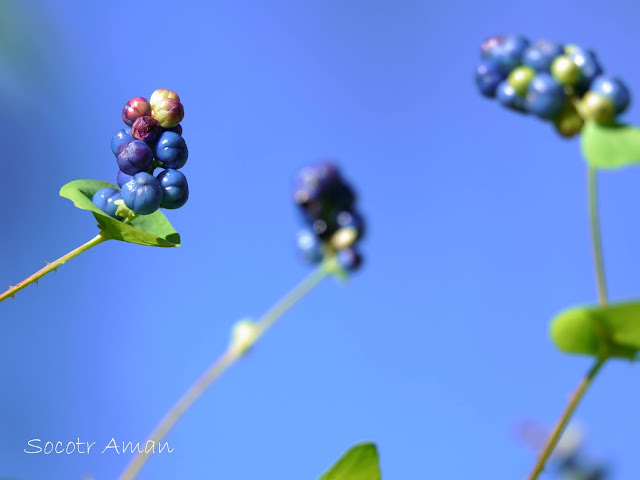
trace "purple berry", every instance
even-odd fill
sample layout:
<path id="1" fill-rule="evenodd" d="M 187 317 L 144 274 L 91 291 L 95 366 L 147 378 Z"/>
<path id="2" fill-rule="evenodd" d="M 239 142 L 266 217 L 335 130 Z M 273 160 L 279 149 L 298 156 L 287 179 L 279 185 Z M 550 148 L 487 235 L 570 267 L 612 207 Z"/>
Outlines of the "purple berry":
<path id="1" fill-rule="evenodd" d="M 161 132 L 161 127 L 157 120 L 150 116 L 141 116 L 136 119 L 131 128 L 131 134 L 135 139 L 141 140 L 150 145 L 154 144 Z"/>
<path id="2" fill-rule="evenodd" d="M 121 171 L 129 175 L 133 175 L 147 170 L 153 165 L 153 153 L 147 144 L 139 140 L 134 140 L 123 143 L 118 149 L 116 157 L 119 168 Z"/>
<path id="3" fill-rule="evenodd" d="M 135 121 L 138 117 L 151 115 L 151 106 L 145 98 L 141 97 L 137 97 L 128 101 L 124 107 L 122 113 L 122 118 L 125 124 L 131 127 Z"/>

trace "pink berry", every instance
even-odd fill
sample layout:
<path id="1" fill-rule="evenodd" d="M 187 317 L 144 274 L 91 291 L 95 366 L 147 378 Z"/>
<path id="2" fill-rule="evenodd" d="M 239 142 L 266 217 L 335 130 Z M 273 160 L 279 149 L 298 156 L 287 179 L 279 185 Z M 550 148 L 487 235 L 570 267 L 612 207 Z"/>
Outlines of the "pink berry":
<path id="1" fill-rule="evenodd" d="M 125 124 L 129 126 L 132 126 L 136 119 L 143 116 L 147 116 L 151 115 L 151 106 L 149 102 L 143 97 L 137 97 L 128 101 L 124 107 L 122 113 L 122 118 Z"/>

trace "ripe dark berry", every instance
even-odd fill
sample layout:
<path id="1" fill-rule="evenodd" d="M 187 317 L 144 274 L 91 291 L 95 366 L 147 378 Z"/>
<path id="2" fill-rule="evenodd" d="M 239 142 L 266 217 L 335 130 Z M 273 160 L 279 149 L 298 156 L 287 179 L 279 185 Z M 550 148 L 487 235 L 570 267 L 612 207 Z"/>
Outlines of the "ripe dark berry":
<path id="1" fill-rule="evenodd" d="M 176 209 L 181 207 L 187 202 L 189 195 L 189 190 L 186 177 L 180 171 L 173 169 L 167 169 L 163 171 L 156 177 L 160 183 L 163 190 L 163 198 L 160 207 L 168 209 Z"/>
<path id="2" fill-rule="evenodd" d="M 185 140 L 177 133 L 169 131 L 165 131 L 160 136 L 154 150 L 154 156 L 159 163 L 165 168 L 179 169 L 184 166 L 188 158 L 188 151 Z"/>
<path id="3" fill-rule="evenodd" d="M 350 272 L 357 270 L 361 266 L 362 262 L 362 258 L 358 251 L 354 248 L 345 248 L 337 252 L 336 257 L 339 265 L 345 270 Z"/>
<path id="4" fill-rule="evenodd" d="M 588 90 L 594 78 L 602 73 L 602 69 L 596 56 L 592 51 L 575 46 L 571 46 L 568 50 L 567 54 L 569 57 L 579 68 L 581 77 L 577 85 L 578 92 L 582 94 Z"/>
<path id="5" fill-rule="evenodd" d="M 154 144 L 158 138 L 161 132 L 161 127 L 157 120 L 150 116 L 141 116 L 136 119 L 131 128 L 131 134 L 135 139 L 141 140 L 150 145 Z"/>
<path id="6" fill-rule="evenodd" d="M 504 35 L 491 38 L 484 42 L 481 48 L 483 58 L 495 62 L 504 75 L 508 75 L 510 71 L 519 66 L 522 62 L 522 57 L 529 44 L 527 39 L 518 35 Z"/>
<path id="7" fill-rule="evenodd" d="M 320 262 L 323 257 L 323 248 L 320 239 L 311 231 L 307 229 L 303 229 L 298 232 L 297 237 L 297 247 L 300 254 L 304 261 L 313 264 Z"/>
<path id="8" fill-rule="evenodd" d="M 137 97 L 128 101 L 124 107 L 122 113 L 122 118 L 126 125 L 132 126 L 135 121 L 138 117 L 151 115 L 151 106 L 145 98 L 141 97 Z"/>
<path id="9" fill-rule="evenodd" d="M 117 151 L 120 146 L 121 145 L 126 142 L 134 139 L 131 133 L 131 127 L 126 129 L 122 129 L 117 131 L 113 136 L 111 142 L 111 148 L 114 155 L 117 155 Z"/>
<path id="10" fill-rule="evenodd" d="M 628 89 L 624 83 L 616 77 L 608 75 L 600 75 L 595 77 L 590 87 L 590 91 L 603 96 L 611 101 L 613 105 L 615 114 L 622 113 L 628 106 L 630 102 L 630 94 Z"/>
<path id="11" fill-rule="evenodd" d="M 475 77 L 475 82 L 482 95 L 491 98 L 495 96 L 497 85 L 505 79 L 504 75 L 501 71 L 497 63 L 489 60 L 484 61 L 477 67 Z"/>
<path id="12" fill-rule="evenodd" d="M 527 92 L 525 99 L 525 106 L 527 110 L 542 118 L 551 119 L 558 115 L 564 107 L 567 101 L 567 97 L 563 87 L 549 74 L 541 73 L 536 76 L 532 81 Z"/>
<path id="13" fill-rule="evenodd" d="M 118 206 L 114 204 L 115 201 L 121 199 L 121 192 L 114 188 L 110 187 L 106 187 L 99 190 L 92 196 L 92 202 L 101 210 L 108 215 L 114 218 L 118 218 L 116 215 L 116 211 Z"/>
<path id="14" fill-rule="evenodd" d="M 357 212 L 347 211 L 340 211 L 335 217 L 336 232 L 331 236 L 330 243 L 335 250 L 339 250 L 350 247 L 363 238 L 365 231 L 365 224 L 363 219 Z"/>
<path id="15" fill-rule="evenodd" d="M 183 131 L 181 124 L 179 124 L 174 127 L 172 127 L 164 130 L 169 131 L 179 134 L 177 135 L 182 135 Z"/>
<path id="16" fill-rule="evenodd" d="M 147 170 L 153 165 L 153 153 L 147 144 L 139 140 L 134 140 L 123 143 L 118 149 L 116 157 L 119 168 L 121 171 L 129 175 L 133 175 Z"/>
<path id="17" fill-rule="evenodd" d="M 563 46 L 553 41 L 545 40 L 539 40 L 527 48 L 522 57 L 522 63 L 541 73 L 546 73 L 550 72 L 550 68 L 554 59 L 558 56 L 563 54 L 564 52 Z"/>
<path id="18" fill-rule="evenodd" d="M 117 183 L 119 187 L 121 187 L 126 183 L 134 177 L 130 175 L 128 175 L 119 170 L 117 176 Z"/>
<path id="19" fill-rule="evenodd" d="M 511 83 L 505 80 L 498 86 L 497 93 L 497 100 L 504 106 L 520 112 L 526 112 L 524 97 L 520 96 Z"/>
<path id="20" fill-rule="evenodd" d="M 122 190 L 122 198 L 126 206 L 137 214 L 142 215 L 150 214 L 158 210 L 163 198 L 163 190 L 158 180 L 152 175 L 145 172 L 141 172 L 136 174 L 130 181 L 123 185 Z"/>
<path id="21" fill-rule="evenodd" d="M 180 123 L 184 116 L 184 109 L 180 101 L 169 97 L 161 100 L 155 105 L 152 111 L 152 115 L 160 124 L 164 128 L 170 128 L 174 127 Z"/>

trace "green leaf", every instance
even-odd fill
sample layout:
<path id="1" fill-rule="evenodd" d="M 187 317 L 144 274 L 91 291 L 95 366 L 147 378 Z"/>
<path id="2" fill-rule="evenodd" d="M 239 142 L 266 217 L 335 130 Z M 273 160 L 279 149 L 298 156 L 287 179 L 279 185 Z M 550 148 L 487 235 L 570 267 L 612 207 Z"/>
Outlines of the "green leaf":
<path id="1" fill-rule="evenodd" d="M 554 318 L 551 324 L 551 338 L 560 350 L 569 353 L 597 356 L 611 356 L 631 359 L 635 359 L 637 353 L 640 348 L 640 302 L 636 301 L 601 306 L 575 307 L 564 311 Z"/>
<path id="2" fill-rule="evenodd" d="M 89 180 L 75 180 L 64 185 L 60 191 L 60 195 L 71 200 L 78 208 L 91 211 L 103 230 L 113 239 L 143 245 L 163 247 L 180 247 L 180 237 L 163 214 L 159 210 L 149 215 L 141 215 L 137 217 L 130 223 L 126 224 L 109 216 L 96 207 L 92 201 L 94 193 L 103 188 L 107 187 L 118 188 L 109 182 Z"/>
<path id="3" fill-rule="evenodd" d="M 600 125 L 595 122 L 587 122 L 583 129 L 581 140 L 582 153 L 592 167 L 602 169 L 616 169 L 640 163 L 640 129 L 630 125 L 618 124 Z"/>
<path id="4" fill-rule="evenodd" d="M 337 463 L 318 480 L 381 480 L 381 475 L 378 463 L 378 455 L 376 446 L 372 443 L 363 443 L 353 447 L 339 459 Z"/>

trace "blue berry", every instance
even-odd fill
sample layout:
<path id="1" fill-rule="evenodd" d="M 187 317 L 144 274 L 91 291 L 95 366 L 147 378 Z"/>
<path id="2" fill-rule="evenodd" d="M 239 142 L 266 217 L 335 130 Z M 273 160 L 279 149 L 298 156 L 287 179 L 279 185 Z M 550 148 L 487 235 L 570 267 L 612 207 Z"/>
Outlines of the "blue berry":
<path id="1" fill-rule="evenodd" d="M 522 112 L 526 112 L 524 97 L 519 96 L 516 90 L 512 84 L 506 80 L 501 82 L 497 89 L 497 98 L 500 104 L 511 109 Z"/>
<path id="2" fill-rule="evenodd" d="M 186 177 L 180 171 L 173 169 L 167 169 L 163 171 L 156 177 L 160 184 L 163 190 L 163 198 L 160 207 L 168 209 L 176 209 L 181 207 L 187 202 L 189 195 L 189 190 Z"/>
<path id="3" fill-rule="evenodd" d="M 135 140 L 131 134 L 131 128 L 126 129 L 122 129 L 117 131 L 113 136 L 111 142 L 111 148 L 114 155 L 117 155 L 117 151 L 120 146 L 125 142 Z"/>
<path id="4" fill-rule="evenodd" d="M 116 157 L 119 168 L 121 171 L 129 175 L 133 175 L 147 170 L 153 165 L 153 154 L 149 146 L 142 141 L 138 140 L 133 140 L 124 143 L 118 148 Z"/>
<path id="5" fill-rule="evenodd" d="M 528 40 L 522 36 L 518 35 L 503 35 L 490 38 L 482 44 L 482 55 L 484 59 L 491 60 L 496 63 L 503 74 L 506 75 L 512 70 L 522 63 L 522 57 L 529 44 Z"/>
<path id="6" fill-rule="evenodd" d="M 630 103 L 630 94 L 628 89 L 624 83 L 616 77 L 608 75 L 602 75 L 595 77 L 589 90 L 610 100 L 613 104 L 615 113 L 618 114 L 624 111 Z"/>
<path id="7" fill-rule="evenodd" d="M 563 87 L 550 74 L 542 73 L 535 76 L 530 85 L 525 98 L 525 106 L 527 110 L 542 118 L 551 119 L 558 115 L 564 107 L 567 101 L 567 97 Z"/>
<path id="8" fill-rule="evenodd" d="M 484 61 L 477 67 L 475 77 L 475 82 L 478 89 L 480 90 L 481 94 L 487 97 L 495 97 L 496 89 L 499 83 L 504 80 L 505 76 L 501 71 L 497 63 L 489 60 L 488 61 Z"/>
<path id="9" fill-rule="evenodd" d="M 117 183 L 119 187 L 123 187 L 122 186 L 133 178 L 133 176 L 129 175 L 126 174 L 119 170 L 117 176 Z"/>
<path id="10" fill-rule="evenodd" d="M 165 168 L 178 169 L 184 166 L 188 157 L 188 150 L 184 139 L 177 133 L 170 131 L 164 131 L 159 138 L 154 150 L 154 156 L 161 164 Z"/>
<path id="11" fill-rule="evenodd" d="M 356 249 L 352 248 L 345 248 L 337 252 L 336 257 L 339 265 L 345 270 L 350 272 L 357 270 L 361 266 L 362 262 L 362 257 Z"/>
<path id="12" fill-rule="evenodd" d="M 297 237 L 297 247 L 303 259 L 308 263 L 314 264 L 320 262 L 323 257 L 323 250 L 322 243 L 318 237 L 311 231 L 307 229 L 303 229 L 298 232 Z"/>
<path id="13" fill-rule="evenodd" d="M 110 187 L 106 187 L 99 190 L 92 196 L 92 202 L 101 210 L 108 215 L 114 218 L 118 218 L 116 215 L 117 205 L 114 204 L 115 201 L 121 199 L 121 192 L 114 188 Z"/>
<path id="14" fill-rule="evenodd" d="M 564 50 L 563 46 L 555 42 L 547 40 L 539 40 L 527 48 L 523 55 L 522 63 L 532 68 L 538 72 L 549 72 L 553 61 L 556 57 L 563 54 Z"/>
<path id="15" fill-rule="evenodd" d="M 183 130 L 181 124 L 179 124 L 174 127 L 169 128 L 165 129 L 165 131 L 169 131 L 179 134 L 177 135 L 182 135 Z"/>
<path id="16" fill-rule="evenodd" d="M 126 206 L 137 214 L 142 215 L 150 214 L 158 210 L 163 198 L 163 190 L 158 180 L 152 175 L 145 172 L 139 172 L 130 181 L 123 185 L 122 190 L 122 198 Z"/>
<path id="17" fill-rule="evenodd" d="M 579 67 L 581 77 L 577 85 L 578 92 L 582 94 L 589 90 L 591 84 L 594 78 L 602 73 L 602 68 L 596 56 L 592 51 L 575 46 L 572 46 L 567 53 L 568 57 Z"/>

